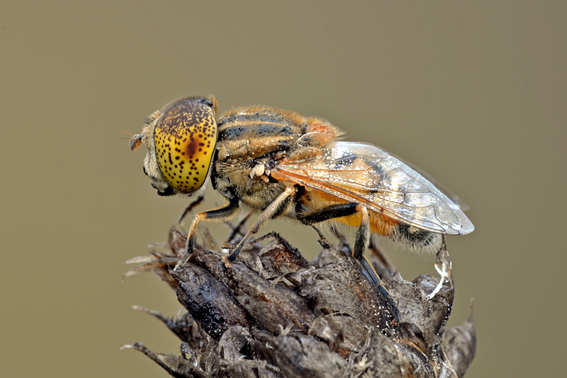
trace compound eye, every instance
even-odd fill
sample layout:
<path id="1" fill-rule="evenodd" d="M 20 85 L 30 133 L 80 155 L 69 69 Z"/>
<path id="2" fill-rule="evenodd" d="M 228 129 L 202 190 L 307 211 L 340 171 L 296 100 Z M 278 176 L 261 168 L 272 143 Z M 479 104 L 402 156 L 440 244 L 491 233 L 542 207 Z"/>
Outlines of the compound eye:
<path id="1" fill-rule="evenodd" d="M 215 109 L 209 105 L 208 101 L 217 101 L 206 98 L 185 98 L 174 102 L 166 107 L 162 112 L 163 116 L 159 120 L 155 128 L 154 140 L 158 164 L 161 171 L 170 186 L 180 192 L 189 193 L 196 191 L 204 184 L 210 167 L 217 140 L 217 126 L 215 116 Z"/>

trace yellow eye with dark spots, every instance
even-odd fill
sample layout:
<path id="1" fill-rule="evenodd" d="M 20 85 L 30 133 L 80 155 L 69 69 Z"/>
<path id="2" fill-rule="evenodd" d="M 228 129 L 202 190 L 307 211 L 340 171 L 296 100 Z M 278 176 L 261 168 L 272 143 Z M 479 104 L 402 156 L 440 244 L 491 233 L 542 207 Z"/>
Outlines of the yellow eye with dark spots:
<path id="1" fill-rule="evenodd" d="M 215 117 L 217 106 L 215 97 L 205 98 L 185 98 L 174 102 L 168 105 L 163 109 L 162 114 L 155 127 L 154 140 L 158 164 L 161 171 L 170 186 L 183 193 L 190 193 L 199 189 L 205 182 L 211 163 L 217 139 L 217 126 Z"/>

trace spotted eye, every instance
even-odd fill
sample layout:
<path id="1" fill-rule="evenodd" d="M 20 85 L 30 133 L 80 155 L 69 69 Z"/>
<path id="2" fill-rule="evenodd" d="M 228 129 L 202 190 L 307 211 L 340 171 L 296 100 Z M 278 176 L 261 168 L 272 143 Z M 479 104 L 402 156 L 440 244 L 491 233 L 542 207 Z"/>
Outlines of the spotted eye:
<path id="1" fill-rule="evenodd" d="M 216 99 L 212 98 L 187 98 L 178 100 L 167 106 L 162 112 L 163 116 L 158 121 L 155 128 L 154 140 L 158 164 L 161 171 L 170 186 L 183 193 L 190 193 L 199 189 L 205 182 L 214 152 L 217 139 L 217 126 L 215 117 L 216 109 Z"/>

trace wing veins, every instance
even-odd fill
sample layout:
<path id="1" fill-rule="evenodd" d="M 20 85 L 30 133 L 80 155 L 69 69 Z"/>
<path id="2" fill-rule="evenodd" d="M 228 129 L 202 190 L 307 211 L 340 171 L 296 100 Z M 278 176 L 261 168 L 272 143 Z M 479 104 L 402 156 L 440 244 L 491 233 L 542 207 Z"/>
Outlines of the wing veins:
<path id="1" fill-rule="evenodd" d="M 447 229 L 437 218 L 437 211 L 433 209 L 436 215 L 436 222 L 426 217 L 415 214 L 415 220 L 422 219 L 422 222 L 418 222 L 407 219 L 389 210 L 384 208 L 369 200 L 353 192 L 339 186 L 335 185 L 312 178 L 307 175 L 303 176 L 280 168 L 276 168 L 277 172 L 285 179 L 326 193 L 340 198 L 347 201 L 358 202 L 362 203 L 367 206 L 370 210 L 380 214 L 384 214 L 403 223 L 418 227 L 425 230 L 437 233 L 447 234 Z M 437 223 L 437 228 L 426 225 L 425 220 L 428 223 Z M 413 207 L 407 205 L 396 203 L 398 205 L 406 207 Z M 431 204 L 423 207 L 431 207 Z M 338 192 L 342 196 L 337 196 Z M 405 195 L 404 193 L 394 192 L 399 193 Z M 389 201 L 385 199 L 383 201 Z"/>

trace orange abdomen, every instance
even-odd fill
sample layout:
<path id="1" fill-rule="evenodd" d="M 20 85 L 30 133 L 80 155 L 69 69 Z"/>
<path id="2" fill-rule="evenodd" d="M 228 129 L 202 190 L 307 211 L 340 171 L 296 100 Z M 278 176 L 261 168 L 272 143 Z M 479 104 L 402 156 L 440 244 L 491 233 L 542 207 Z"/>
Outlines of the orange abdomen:
<path id="1" fill-rule="evenodd" d="M 319 209 L 329 206 L 342 203 L 347 203 L 347 201 L 338 198 L 329 194 L 315 190 L 307 190 L 300 200 L 304 206 L 312 210 Z M 369 220 L 371 232 L 385 236 L 390 236 L 399 222 L 398 221 L 384 215 L 368 210 L 369 216 Z M 354 227 L 359 227 L 361 223 L 361 214 L 353 214 L 355 215 L 333 219 L 336 221 Z"/>

